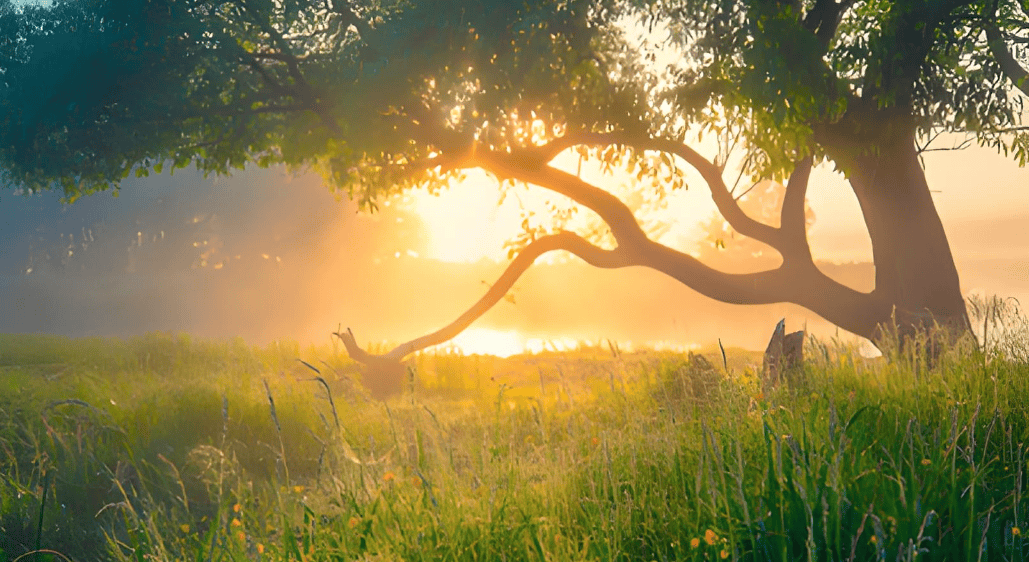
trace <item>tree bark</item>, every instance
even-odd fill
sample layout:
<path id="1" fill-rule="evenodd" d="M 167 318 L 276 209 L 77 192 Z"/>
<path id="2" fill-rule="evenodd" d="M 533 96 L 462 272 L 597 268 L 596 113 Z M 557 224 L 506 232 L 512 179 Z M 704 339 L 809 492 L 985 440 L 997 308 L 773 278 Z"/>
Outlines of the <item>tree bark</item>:
<path id="1" fill-rule="evenodd" d="M 917 329 L 929 329 L 935 322 L 955 333 L 970 330 L 958 274 L 947 238 L 918 157 L 913 135 L 900 135 L 874 153 L 857 157 L 849 180 L 856 195 L 871 239 L 876 272 L 874 300 L 887 306 L 879 323 L 890 324 L 895 320 L 900 331 L 908 334 Z M 883 334 L 877 332 L 863 335 L 877 341 Z"/>

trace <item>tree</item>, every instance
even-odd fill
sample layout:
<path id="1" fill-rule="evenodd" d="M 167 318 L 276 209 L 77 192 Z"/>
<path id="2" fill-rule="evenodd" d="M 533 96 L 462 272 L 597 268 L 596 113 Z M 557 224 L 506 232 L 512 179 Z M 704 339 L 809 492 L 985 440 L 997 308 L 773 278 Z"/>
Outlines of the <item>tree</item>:
<path id="1" fill-rule="evenodd" d="M 225 173 L 251 162 L 317 168 L 327 180 L 372 209 L 379 197 L 418 186 L 438 190 L 467 169 L 482 168 L 504 183 L 525 182 L 567 197 L 602 220 L 608 232 L 593 238 L 555 227 L 528 231 L 507 269 L 484 296 L 454 323 L 378 357 L 363 352 L 349 332 L 341 335 L 352 357 L 391 368 L 407 354 L 453 337 L 501 299 L 539 255 L 563 249 L 600 268 L 643 266 L 663 272 L 712 299 L 741 304 L 793 302 L 856 334 L 876 340 L 893 319 L 906 335 L 935 322 L 963 331 L 969 326 L 956 268 L 918 157 L 930 139 L 944 133 L 961 133 L 1027 162 L 1029 134 L 1023 125 L 1029 36 L 1029 5 L 1015 0 L 523 0 L 518 2 L 302 0 L 60 0 L 48 7 L 0 2 L 0 159 L 8 182 L 29 190 L 60 187 L 68 199 L 113 186 L 126 175 L 194 164 L 206 172 Z M 685 168 L 698 170 L 730 229 L 778 251 L 782 264 L 758 273 L 726 273 L 651 239 L 627 203 L 553 163 L 564 151 L 636 174 L 638 191 L 655 199 L 682 186 Z M 806 234 L 805 193 L 813 164 L 829 161 L 848 176 L 869 230 L 876 269 L 874 290 L 864 294 L 832 280 L 814 266 Z M 758 221 L 743 210 L 725 180 L 730 161 L 750 176 L 785 182 L 778 227 Z M 689 143 L 701 134 L 718 135 L 725 147 L 741 147 L 742 154 L 705 158 Z"/>

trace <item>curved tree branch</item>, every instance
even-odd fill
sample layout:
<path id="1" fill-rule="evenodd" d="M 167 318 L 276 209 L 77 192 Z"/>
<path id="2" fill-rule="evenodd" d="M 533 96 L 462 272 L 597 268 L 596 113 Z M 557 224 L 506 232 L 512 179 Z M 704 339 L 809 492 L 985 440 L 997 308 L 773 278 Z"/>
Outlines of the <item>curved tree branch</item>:
<path id="1" fill-rule="evenodd" d="M 528 150 L 517 150 L 510 153 L 502 153 L 494 151 L 479 151 L 469 159 L 469 165 L 478 166 L 502 178 L 510 178 L 538 185 L 565 196 L 595 212 L 606 222 L 619 245 L 628 244 L 645 240 L 646 236 L 630 208 L 621 200 L 603 189 L 596 187 L 574 175 L 549 166 L 546 160 L 541 160 L 538 155 Z"/>
<path id="2" fill-rule="evenodd" d="M 494 306 L 542 253 L 565 249 L 598 268 L 616 268 L 638 265 L 661 271 L 700 293 L 718 301 L 735 304 L 764 304 L 786 302 L 801 305 L 842 327 L 862 335 L 871 335 L 884 313 L 878 294 L 858 292 L 833 280 L 814 267 L 806 237 L 805 199 L 813 158 L 807 157 L 797 163 L 788 183 L 779 229 L 753 220 L 742 211 L 724 183 L 719 168 L 682 143 L 658 138 L 610 134 L 567 135 L 545 146 L 507 151 L 479 150 L 431 158 L 417 164 L 432 167 L 439 164 L 457 167 L 480 167 L 500 177 L 532 183 L 568 197 L 594 211 L 608 224 L 619 245 L 615 250 L 602 250 L 571 232 L 562 232 L 534 240 L 515 258 L 487 293 L 456 320 L 437 331 L 402 344 L 382 355 L 371 355 L 358 346 L 352 332 L 336 333 L 353 359 L 364 364 L 395 369 L 408 354 L 451 340 Z M 699 170 L 709 184 L 716 205 L 737 231 L 772 245 L 784 255 L 783 265 L 776 269 L 748 274 L 729 274 L 710 267 L 691 256 L 650 240 L 640 227 L 630 208 L 615 196 L 549 164 L 558 153 L 573 145 L 630 144 L 636 149 L 661 151 L 678 156 Z"/>
<path id="3" fill-rule="evenodd" d="M 704 295 L 719 301 L 734 304 L 761 304 L 789 302 L 803 306 L 844 328 L 862 335 L 872 334 L 883 313 L 875 294 L 862 293 L 836 282 L 819 271 L 810 259 L 785 261 L 778 269 L 746 274 L 730 274 L 713 269 L 691 256 L 650 240 L 632 219 L 632 224 L 638 235 L 623 227 L 618 248 L 605 250 L 591 244 L 576 234 L 565 231 L 539 238 L 524 248 L 482 298 L 455 320 L 443 328 L 400 345 L 382 355 L 370 354 L 358 346 L 352 332 L 335 333 L 355 361 L 377 368 L 396 371 L 401 360 L 408 355 L 454 338 L 499 302 L 521 276 L 541 254 L 557 250 L 569 251 L 595 267 L 612 269 L 633 266 L 644 266 L 666 274 Z M 479 163 L 502 174 L 540 185 L 566 195 L 591 208 L 600 207 L 604 220 L 633 218 L 630 210 L 617 198 L 568 174 L 545 165 L 520 167 L 518 156 L 487 153 Z M 803 219 L 803 198 L 812 161 L 807 158 L 800 162 L 792 175 L 783 214 L 787 232 L 800 236 L 806 248 Z M 794 226 L 797 202 L 799 201 L 800 227 Z"/>
<path id="4" fill-rule="evenodd" d="M 835 281 L 817 269 L 813 262 L 785 262 L 779 268 L 754 273 L 730 274 L 713 269 L 692 256 L 651 241 L 633 261 L 666 274 L 703 295 L 725 303 L 749 305 L 788 302 L 802 306 L 845 329 L 866 337 L 872 335 L 885 310 L 888 315 L 888 308 L 875 293 L 863 293 Z"/>
<path id="5" fill-rule="evenodd" d="M 592 146 L 603 145 L 620 145 L 631 146 L 640 150 L 651 150 L 665 152 L 679 157 L 698 171 L 708 185 L 714 202 L 718 210 L 733 229 L 744 235 L 769 245 L 783 253 L 785 249 L 778 229 L 755 220 L 748 216 L 733 197 L 724 181 L 721 168 L 681 142 L 668 139 L 634 135 L 620 132 L 610 133 L 590 133 L 568 134 L 543 146 L 525 150 L 541 161 L 550 161 L 565 149 L 578 145 Z"/>
<path id="6" fill-rule="evenodd" d="M 346 333 L 334 333 L 342 342 L 351 358 L 361 363 L 371 365 L 398 362 L 410 354 L 446 342 L 459 334 L 501 300 L 525 271 L 543 254 L 558 250 L 565 250 L 596 267 L 611 269 L 635 265 L 622 249 L 605 250 L 591 244 L 574 233 L 564 231 L 537 239 L 524 248 L 482 298 L 452 323 L 432 333 L 407 342 L 382 355 L 373 355 L 360 348 L 349 328 Z"/>
<path id="7" fill-rule="evenodd" d="M 644 148 L 659 150 L 678 156 L 696 169 L 708 185 L 714 202 L 719 212 L 734 230 L 744 235 L 769 245 L 785 255 L 785 249 L 778 229 L 751 218 L 741 208 L 722 178 L 721 169 L 691 148 L 682 143 L 664 139 L 649 139 Z"/>

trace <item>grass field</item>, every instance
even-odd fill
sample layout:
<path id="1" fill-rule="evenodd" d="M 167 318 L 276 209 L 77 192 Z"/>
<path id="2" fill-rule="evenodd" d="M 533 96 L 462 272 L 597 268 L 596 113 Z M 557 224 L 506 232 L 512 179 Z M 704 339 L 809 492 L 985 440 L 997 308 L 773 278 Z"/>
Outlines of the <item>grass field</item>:
<path id="1" fill-rule="evenodd" d="M 729 349 L 724 361 L 717 347 L 694 355 L 587 348 L 574 352 L 508 358 L 421 355 L 412 360 L 412 378 L 406 394 L 385 403 L 367 399 L 354 366 L 334 349 L 281 344 L 258 349 L 243 344 L 197 341 L 185 336 L 151 335 L 127 341 L 0 335 L 0 561 L 25 560 L 898 560 L 1023 560 L 1029 558 L 1026 493 L 1029 446 L 1029 366 L 1015 344 L 983 351 L 970 341 L 952 344 L 930 369 L 914 350 L 870 361 L 840 343 L 808 342 L 805 366 L 788 385 L 762 396 L 757 374 L 760 354 Z"/>

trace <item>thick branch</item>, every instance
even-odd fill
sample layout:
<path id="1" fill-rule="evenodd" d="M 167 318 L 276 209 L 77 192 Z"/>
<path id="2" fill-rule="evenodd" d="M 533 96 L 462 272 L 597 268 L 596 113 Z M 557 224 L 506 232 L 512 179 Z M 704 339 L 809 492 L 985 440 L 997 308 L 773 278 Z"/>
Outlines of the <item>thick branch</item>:
<path id="1" fill-rule="evenodd" d="M 871 338 L 877 325 L 889 310 L 874 294 L 862 293 L 831 279 L 809 262 L 785 262 L 777 269 L 745 274 L 730 274 L 713 269 L 692 256 L 651 241 L 634 261 L 641 265 L 664 273 L 705 296 L 726 303 L 748 305 L 788 302 L 805 307 L 833 323 L 856 334 Z"/>
<path id="2" fill-rule="evenodd" d="M 261 63 L 252 56 L 244 56 L 249 60 L 242 61 L 244 65 L 250 68 L 256 72 L 269 89 L 281 96 L 299 97 L 296 92 L 287 87 L 273 77 Z M 245 55 L 251 55 L 248 52 L 241 50 Z"/>
<path id="3" fill-rule="evenodd" d="M 1029 73 L 1013 56 L 1008 49 L 998 26 L 993 23 L 986 23 L 985 28 L 989 49 L 1000 66 L 1002 71 L 1023 94 L 1029 95 Z"/>
<path id="4" fill-rule="evenodd" d="M 541 254 L 557 250 L 569 251 L 595 267 L 611 269 L 632 266 L 643 266 L 665 273 L 702 294 L 722 302 L 738 304 L 761 304 L 790 302 L 804 306 L 837 325 L 861 335 L 870 336 L 883 316 L 882 308 L 873 295 L 858 292 L 830 279 L 811 264 L 784 265 L 774 270 L 744 274 L 729 274 L 715 270 L 693 257 L 649 240 L 637 241 L 613 250 L 604 250 L 569 232 L 561 232 L 533 241 L 510 263 L 502 275 L 480 300 L 450 324 L 432 333 L 407 342 L 382 355 L 372 355 L 359 347 L 351 331 L 335 334 L 343 343 L 350 357 L 356 361 L 374 367 L 396 367 L 406 355 L 449 341 L 467 328 L 496 304 Z"/>
<path id="5" fill-rule="evenodd" d="M 455 337 L 490 309 L 505 296 L 517 280 L 542 254 L 558 250 L 568 251 L 595 267 L 612 269 L 634 265 L 620 249 L 606 250 L 597 247 L 571 232 L 561 232 L 540 238 L 529 244 L 508 266 L 504 272 L 483 297 L 463 314 L 450 324 L 432 333 L 400 345 L 384 355 L 372 355 L 358 347 L 352 333 L 336 333 L 354 360 L 366 364 L 374 364 L 388 362 L 398 362 L 410 354 L 447 341 Z"/>
<path id="6" fill-rule="evenodd" d="M 647 238 L 630 208 L 618 198 L 606 191 L 590 184 L 576 176 L 549 166 L 545 160 L 538 159 L 535 154 L 529 151 L 517 150 L 511 153 L 480 151 L 469 159 L 470 165 L 478 166 L 503 178 L 510 178 L 541 186 L 565 196 L 597 213 L 609 226 L 612 234 L 619 244 L 637 242 Z"/>
<path id="7" fill-rule="evenodd" d="M 664 152 L 677 156 L 695 168 L 701 175 L 709 187 L 716 207 L 732 228 L 741 234 L 767 244 L 782 252 L 783 246 L 778 229 L 755 220 L 748 216 L 733 197 L 723 179 L 721 168 L 681 142 L 665 139 L 614 132 L 616 133 L 593 133 L 571 134 L 555 140 L 545 146 L 532 149 L 539 159 L 552 158 L 567 148 L 578 145 L 594 146 L 599 145 L 626 145 L 642 150 L 652 150 Z"/>
<path id="8" fill-rule="evenodd" d="M 553 168 L 548 165 L 558 154 L 573 146 L 595 146 L 622 145 L 644 150 L 662 151 L 678 156 L 697 169 L 708 184 L 717 208 L 732 228 L 741 234 L 755 239 L 783 252 L 784 246 L 778 229 L 755 220 L 747 215 L 732 196 L 721 175 L 721 168 L 680 142 L 625 133 L 582 133 L 565 135 L 542 146 L 514 149 L 510 152 L 489 151 L 463 147 L 455 132 L 441 131 L 432 136 L 427 128 L 420 137 L 424 141 L 443 148 L 444 152 L 458 151 L 459 155 L 452 157 L 453 167 L 480 167 L 501 177 L 516 179 L 541 186 L 566 196 L 597 213 L 611 228 L 612 234 L 620 243 L 646 238 L 630 208 L 619 199 L 604 190 L 585 182 L 576 176 Z"/>
<path id="9" fill-rule="evenodd" d="M 805 210 L 806 194 L 812 166 L 812 158 L 809 156 L 797 163 L 788 181 L 780 216 L 780 230 L 784 243 L 790 247 L 790 256 L 800 256 L 811 262 L 812 258 L 806 234 L 806 215 Z"/>

